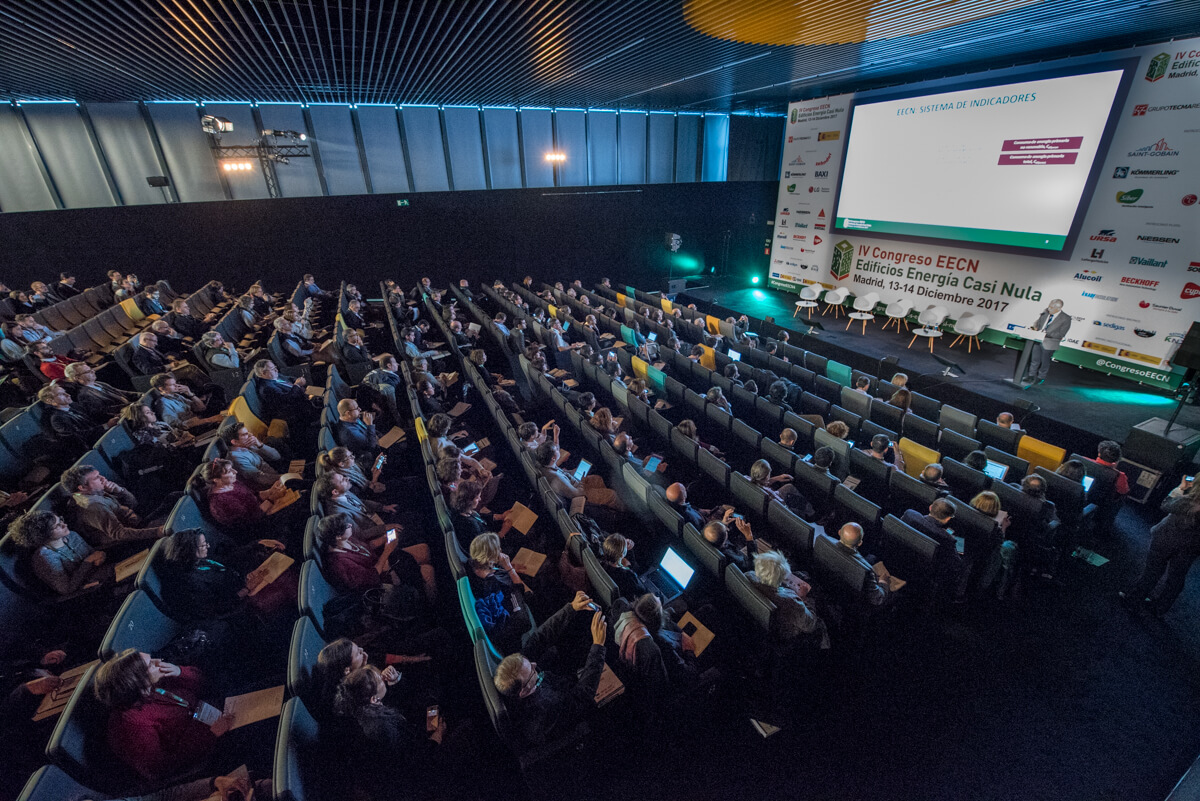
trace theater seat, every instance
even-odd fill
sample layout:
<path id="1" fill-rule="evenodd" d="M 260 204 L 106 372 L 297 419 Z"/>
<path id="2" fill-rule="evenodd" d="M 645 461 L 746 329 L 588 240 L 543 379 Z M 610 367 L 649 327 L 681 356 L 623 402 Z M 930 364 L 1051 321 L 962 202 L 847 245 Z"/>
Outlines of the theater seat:
<path id="1" fill-rule="evenodd" d="M 329 797 L 321 791 L 341 773 L 335 770 L 329 770 L 320 745 L 318 725 L 300 697 L 292 697 L 283 705 L 277 731 L 272 774 L 274 801 L 315 801 Z"/>
<path id="2" fill-rule="evenodd" d="M 1067 454 L 1067 450 L 1027 435 L 1018 442 L 1017 456 L 1027 461 L 1030 467 L 1030 473 L 1034 468 L 1042 467 L 1053 473 L 1063 462 Z"/>
<path id="3" fill-rule="evenodd" d="M 725 568 L 725 556 L 722 551 L 704 539 L 702 534 L 692 524 L 686 524 L 683 528 L 683 540 L 684 544 L 696 559 L 701 568 L 711 577 L 720 580 Z"/>
<path id="4" fill-rule="evenodd" d="M 939 463 L 941 456 L 937 451 L 917 443 L 906 437 L 902 437 L 896 446 L 903 455 L 904 471 L 909 476 L 918 477 L 929 464 Z"/>
<path id="5" fill-rule="evenodd" d="M 749 578 L 735 565 L 731 563 L 725 567 L 725 583 L 729 592 L 748 615 L 759 630 L 765 634 L 770 632 L 772 620 L 776 607 L 773 603 L 754 588 Z"/>
<path id="6" fill-rule="evenodd" d="M 109 627 L 98 649 L 99 659 L 107 660 L 124 650 L 131 647 L 141 651 L 153 654 L 162 649 L 184 630 L 184 626 L 161 611 L 148 594 L 140 590 L 134 590 L 125 600 Z"/>
<path id="7" fill-rule="evenodd" d="M 291 637 L 286 678 L 286 688 L 289 696 L 297 696 L 311 700 L 310 693 L 315 689 L 311 685 L 312 675 L 319 653 L 328 643 L 316 629 L 309 617 L 301 616 L 296 620 Z"/>
<path id="8" fill-rule="evenodd" d="M 318 632 L 325 637 L 333 636 L 325 628 L 325 610 L 328 603 L 338 597 L 338 593 L 326 580 L 315 562 L 306 561 L 300 571 L 299 604 L 300 612 L 310 618 Z"/>
<path id="9" fill-rule="evenodd" d="M 584 549 L 581 553 L 583 566 L 592 589 L 591 597 L 599 603 L 602 608 L 606 610 L 610 608 L 614 600 L 619 597 L 617 585 L 603 568 L 595 554 L 589 549 Z"/>

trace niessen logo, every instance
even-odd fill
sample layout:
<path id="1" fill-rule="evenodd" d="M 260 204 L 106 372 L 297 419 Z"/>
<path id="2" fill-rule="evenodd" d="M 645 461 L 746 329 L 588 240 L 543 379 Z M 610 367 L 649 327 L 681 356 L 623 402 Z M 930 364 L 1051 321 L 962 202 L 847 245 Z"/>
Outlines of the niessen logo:
<path id="1" fill-rule="evenodd" d="M 1137 241 L 1160 243 L 1165 244 L 1178 244 L 1182 241 L 1178 238 L 1170 237 L 1165 237 L 1150 235 L 1137 235 Z"/>
<path id="2" fill-rule="evenodd" d="M 1138 149 L 1128 152 L 1127 156 L 1131 158 L 1156 157 L 1174 157 L 1180 155 L 1180 151 L 1172 148 L 1164 138 L 1160 138 L 1158 141 Z"/>
<path id="3" fill-rule="evenodd" d="M 1146 257 L 1134 256 L 1129 259 L 1129 265 L 1132 265 L 1164 268 L 1168 265 L 1168 260 L 1159 260 Z"/>
<path id="4" fill-rule="evenodd" d="M 1161 282 L 1157 280 L 1147 279 L 1129 276 L 1123 276 L 1120 283 L 1123 286 L 1132 287 L 1151 291 L 1155 291 Z"/>
<path id="5" fill-rule="evenodd" d="M 1090 241 L 1096 241 L 1113 243 L 1117 242 L 1117 235 L 1115 229 L 1103 229 L 1097 234 L 1089 237 Z"/>

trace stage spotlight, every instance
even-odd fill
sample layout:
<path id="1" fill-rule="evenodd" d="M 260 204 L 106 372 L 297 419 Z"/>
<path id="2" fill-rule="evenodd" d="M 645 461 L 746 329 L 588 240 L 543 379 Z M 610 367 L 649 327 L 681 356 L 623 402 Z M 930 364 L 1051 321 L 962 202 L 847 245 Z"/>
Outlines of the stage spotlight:
<path id="1" fill-rule="evenodd" d="M 759 276 L 755 276 L 751 278 L 751 283 L 756 285 L 760 282 L 760 278 Z"/>
<path id="2" fill-rule="evenodd" d="M 284 137 L 296 141 L 306 141 L 307 134 L 289 130 L 265 129 L 262 132 L 262 136 Z"/>
<path id="3" fill-rule="evenodd" d="M 566 159 L 565 153 L 559 152 L 549 152 L 545 154 L 545 161 L 553 163 L 563 163 Z"/>
<path id="4" fill-rule="evenodd" d="M 249 171 L 253 169 L 253 161 L 242 161 L 224 160 L 222 163 L 222 167 L 226 172 L 239 171 Z"/>
<path id="5" fill-rule="evenodd" d="M 209 115 L 205 115 L 201 119 L 202 130 L 206 133 L 211 134 L 215 134 L 228 133 L 233 131 L 234 127 L 232 122 L 226 118 Z"/>

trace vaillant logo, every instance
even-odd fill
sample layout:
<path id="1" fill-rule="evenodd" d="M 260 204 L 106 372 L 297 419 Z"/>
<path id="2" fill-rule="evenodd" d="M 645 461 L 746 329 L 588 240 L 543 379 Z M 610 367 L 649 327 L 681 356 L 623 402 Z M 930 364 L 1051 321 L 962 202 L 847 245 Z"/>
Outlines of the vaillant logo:
<path id="1" fill-rule="evenodd" d="M 1141 266 L 1165 268 L 1168 264 L 1168 260 L 1162 259 L 1162 260 L 1138 256 L 1134 256 L 1129 258 L 1129 264 L 1134 265 Z"/>

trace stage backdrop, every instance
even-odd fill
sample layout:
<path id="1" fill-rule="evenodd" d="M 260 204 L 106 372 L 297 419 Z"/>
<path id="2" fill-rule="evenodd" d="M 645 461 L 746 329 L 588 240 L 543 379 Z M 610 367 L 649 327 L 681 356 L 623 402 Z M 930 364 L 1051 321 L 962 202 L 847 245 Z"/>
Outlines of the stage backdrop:
<path id="1" fill-rule="evenodd" d="M 1179 385 L 1181 371 L 1173 371 L 1168 361 L 1191 324 L 1200 314 L 1200 94 L 1200 38 L 1041 65 L 1047 69 L 1138 57 L 1137 71 L 1085 215 L 1083 227 L 1068 261 L 977 250 L 952 244 L 936 245 L 830 233 L 852 94 L 790 104 L 771 256 L 771 286 L 797 291 L 806 283 L 849 287 L 855 296 L 875 290 L 883 303 L 908 297 L 917 311 L 936 303 L 949 307 L 951 321 L 968 311 L 988 317 L 987 339 L 1002 343 L 1013 328 L 1031 325 L 1051 298 L 1061 298 L 1074 323 L 1056 359 L 1162 387 Z"/>

